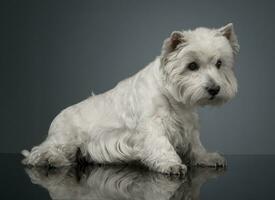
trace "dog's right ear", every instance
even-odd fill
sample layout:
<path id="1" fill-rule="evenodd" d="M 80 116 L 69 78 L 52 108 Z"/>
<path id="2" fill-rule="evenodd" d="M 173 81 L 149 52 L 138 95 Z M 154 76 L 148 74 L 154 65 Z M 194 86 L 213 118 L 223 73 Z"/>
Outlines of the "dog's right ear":
<path id="1" fill-rule="evenodd" d="M 162 47 L 162 55 L 166 55 L 174 51 L 178 46 L 180 44 L 185 42 L 183 33 L 179 31 L 173 31 L 170 36 L 169 38 L 165 39 Z"/>

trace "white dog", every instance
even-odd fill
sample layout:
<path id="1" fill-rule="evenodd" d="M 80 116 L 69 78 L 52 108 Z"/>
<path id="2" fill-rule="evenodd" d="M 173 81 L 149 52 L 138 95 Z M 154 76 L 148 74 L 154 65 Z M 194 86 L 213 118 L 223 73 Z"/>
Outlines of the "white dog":
<path id="1" fill-rule="evenodd" d="M 225 166 L 225 159 L 217 153 L 208 153 L 201 143 L 199 136 L 199 128 L 197 112 L 197 107 L 204 105 L 218 105 L 234 97 L 237 91 L 237 83 L 233 70 L 234 57 L 239 49 L 237 38 L 234 32 L 232 23 L 218 29 L 198 28 L 194 30 L 172 32 L 170 36 L 164 42 L 161 54 L 151 63 L 132 77 L 122 81 L 114 88 L 102 94 L 92 96 L 85 100 L 62 111 L 53 121 L 50 127 L 47 139 L 41 144 L 33 148 L 30 152 L 23 149 L 22 153 L 25 157 L 23 163 L 27 165 L 36 166 L 50 165 L 56 167 L 70 165 L 76 162 L 77 156 L 81 155 L 89 162 L 106 163 L 121 163 L 135 161 L 139 161 L 151 169 L 162 173 L 173 174 L 184 174 L 187 170 L 186 165 L 215 166 Z"/>

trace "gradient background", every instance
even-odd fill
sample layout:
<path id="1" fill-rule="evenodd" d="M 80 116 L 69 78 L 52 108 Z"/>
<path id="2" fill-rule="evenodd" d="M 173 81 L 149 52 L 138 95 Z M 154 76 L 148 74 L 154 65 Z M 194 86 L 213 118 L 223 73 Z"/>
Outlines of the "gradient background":
<path id="1" fill-rule="evenodd" d="M 97 94 L 110 89 L 119 81 L 133 74 L 153 60 L 160 52 L 162 41 L 174 30 L 188 29 L 200 26 L 213 27 L 219 27 L 233 21 L 241 46 L 241 50 L 236 62 L 236 72 L 239 83 L 239 93 L 233 101 L 220 108 L 201 108 L 201 135 L 204 145 L 210 150 L 218 150 L 227 154 L 275 154 L 274 118 L 275 106 L 274 76 L 275 70 L 274 61 L 275 5 L 274 1 L 230 1 L 226 0 L 206 1 L 144 1 L 119 0 L 113 1 L 102 0 L 90 1 L 72 1 L 66 0 L 38 1 L 9 0 L 0 2 L 1 27 L 0 36 L 1 43 L 0 76 L 1 94 L 1 119 L 0 152 L 18 152 L 25 148 L 29 148 L 43 141 L 46 136 L 48 127 L 53 118 L 64 108 L 88 97 L 93 91 Z"/>

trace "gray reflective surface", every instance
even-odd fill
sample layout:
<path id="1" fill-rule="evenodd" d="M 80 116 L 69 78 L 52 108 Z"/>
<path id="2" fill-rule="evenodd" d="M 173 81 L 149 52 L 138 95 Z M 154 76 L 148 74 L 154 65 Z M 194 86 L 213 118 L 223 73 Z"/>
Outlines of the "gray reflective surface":
<path id="1" fill-rule="evenodd" d="M 189 170 L 188 176 L 184 178 L 173 176 L 168 176 L 152 172 L 137 166 L 88 166 L 80 168 L 44 169 L 25 168 L 20 164 L 21 156 L 16 154 L 0 154 L 1 174 L 1 199 L 84 199 L 107 200 L 122 200 L 127 199 L 150 200 L 166 200 L 171 199 L 175 200 L 196 199 L 274 199 L 275 195 L 273 191 L 275 185 L 273 180 L 275 176 L 275 156 L 226 156 L 229 166 L 227 171 L 211 169 L 195 169 Z"/>

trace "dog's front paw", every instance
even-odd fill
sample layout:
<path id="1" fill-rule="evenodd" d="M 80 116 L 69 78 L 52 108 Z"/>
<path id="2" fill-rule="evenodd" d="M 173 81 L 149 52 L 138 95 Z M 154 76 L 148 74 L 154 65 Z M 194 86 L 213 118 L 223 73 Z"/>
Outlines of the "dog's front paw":
<path id="1" fill-rule="evenodd" d="M 226 159 L 223 157 L 218 153 L 214 152 L 215 153 L 206 153 L 201 155 L 197 155 L 195 159 L 195 164 L 196 166 L 205 167 L 221 167 L 225 168 L 227 166 Z"/>
<path id="2" fill-rule="evenodd" d="M 159 171 L 162 173 L 166 174 L 177 175 L 185 175 L 187 171 L 187 169 L 186 165 L 182 164 L 165 164 L 161 166 L 160 166 L 158 170 Z"/>

